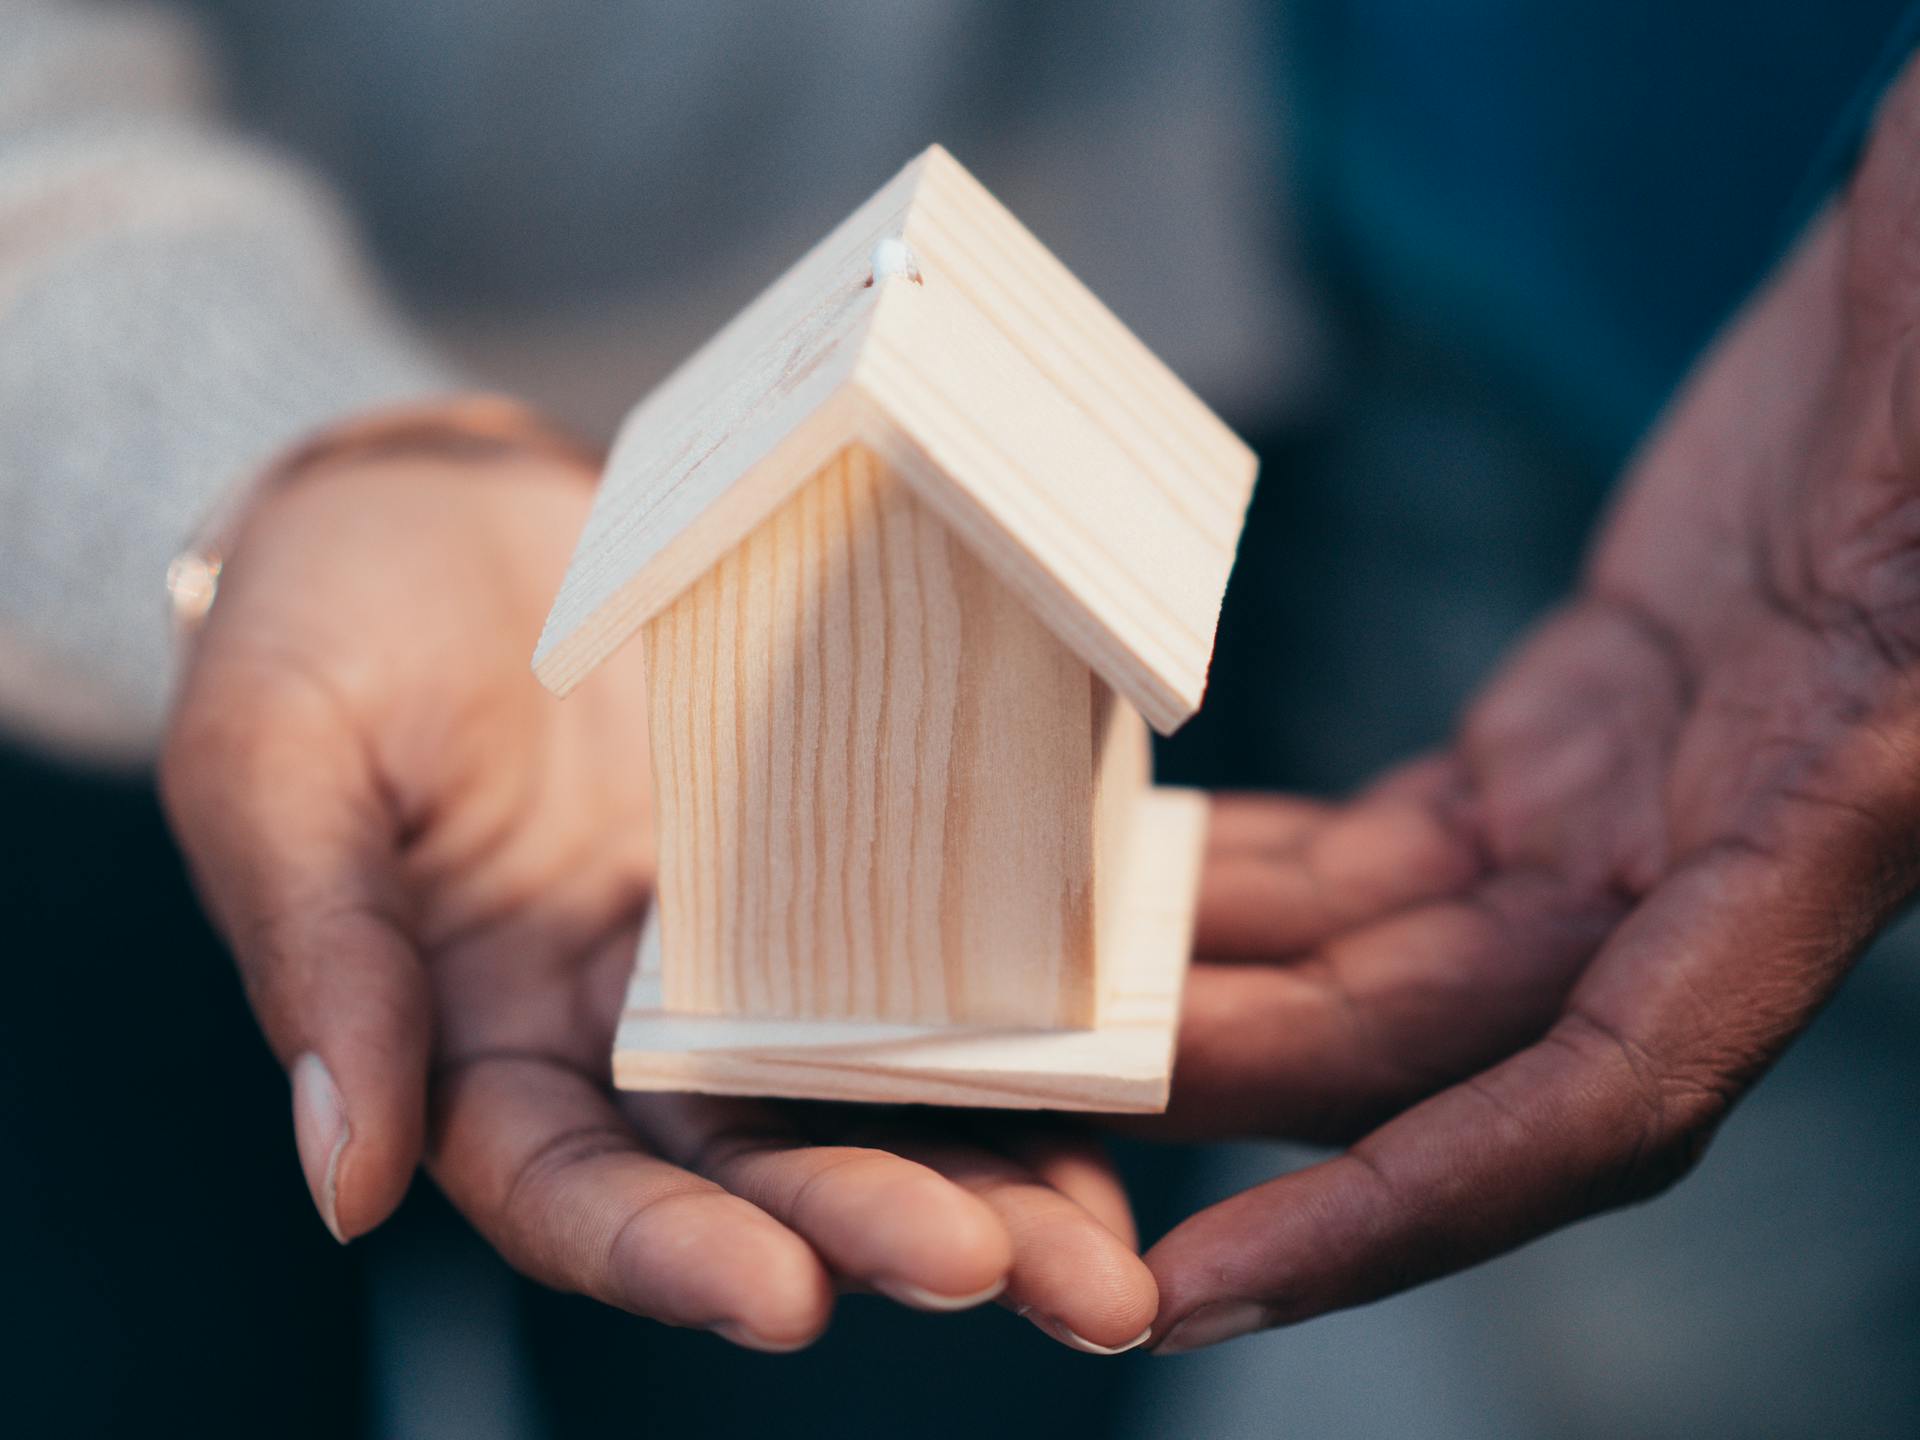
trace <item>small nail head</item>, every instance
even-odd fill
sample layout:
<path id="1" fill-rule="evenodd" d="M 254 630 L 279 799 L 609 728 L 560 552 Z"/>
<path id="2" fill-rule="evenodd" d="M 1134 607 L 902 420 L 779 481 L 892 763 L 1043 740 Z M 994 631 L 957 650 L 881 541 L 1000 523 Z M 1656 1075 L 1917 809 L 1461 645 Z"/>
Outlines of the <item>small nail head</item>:
<path id="1" fill-rule="evenodd" d="M 875 243 L 871 256 L 869 285 L 877 285 L 895 277 L 904 277 L 916 284 L 924 283 L 916 257 L 910 246 L 900 236 L 885 236 Z"/>

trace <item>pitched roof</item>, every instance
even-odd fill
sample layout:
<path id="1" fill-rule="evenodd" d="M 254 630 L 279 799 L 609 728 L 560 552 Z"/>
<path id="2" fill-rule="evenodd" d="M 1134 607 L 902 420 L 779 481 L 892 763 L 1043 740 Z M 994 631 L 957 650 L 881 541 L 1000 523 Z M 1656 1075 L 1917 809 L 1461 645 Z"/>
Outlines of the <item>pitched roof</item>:
<path id="1" fill-rule="evenodd" d="M 1200 706 L 1220 605 L 1256 469 L 1256 456 L 945 150 L 935 145 L 914 160 L 650 394 L 625 420 L 590 517 L 534 655 L 537 675 L 562 695 L 732 548 L 842 448 L 867 445 L 1076 653 L 1165 734 Z"/>

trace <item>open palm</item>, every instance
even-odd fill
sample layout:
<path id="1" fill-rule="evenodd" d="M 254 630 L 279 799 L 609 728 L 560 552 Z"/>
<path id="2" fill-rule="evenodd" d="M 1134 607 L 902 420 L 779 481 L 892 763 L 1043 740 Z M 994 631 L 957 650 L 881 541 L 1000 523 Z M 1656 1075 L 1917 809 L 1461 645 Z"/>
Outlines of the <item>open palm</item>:
<path id="1" fill-rule="evenodd" d="M 1177 1350 L 1364 1301 L 1484 1258 L 1573 1218 L 1653 1193 L 1686 1171 L 1730 1106 L 1811 1017 L 1868 940 L 1920 883 L 1920 193 L 1920 73 L 1911 73 L 1889 102 L 1859 176 L 1705 361 L 1629 477 L 1576 594 L 1542 625 L 1469 710 L 1453 743 L 1341 806 L 1248 797 L 1220 804 L 1208 863 L 1201 965 L 1191 988 L 1172 1122 L 1189 1133 L 1257 1132 L 1354 1143 L 1333 1159 L 1240 1195 L 1185 1222 L 1148 1255 L 1163 1290 L 1159 1348 Z"/>
<path id="2" fill-rule="evenodd" d="M 1142 1341 L 1156 1301 L 1118 1184 L 1088 1144 L 1025 1126 L 969 1137 L 937 1117 L 908 1124 L 888 1114 L 672 1096 L 617 1098 L 608 1082 L 611 1039 L 653 870 L 644 702 L 632 653 L 563 705 L 538 688 L 526 667 L 534 636 L 590 499 L 586 477 L 537 453 L 457 460 L 421 454 L 319 468 L 278 490 L 252 513 L 191 666 L 162 765 L 166 801 L 205 898 L 235 950 L 256 1014 L 293 1078 L 300 1157 L 324 1219 L 343 1240 L 376 1226 L 399 1200 L 422 1157 L 453 1201 L 511 1262 L 535 1277 L 673 1323 L 707 1327 L 757 1349 L 791 1349 L 820 1333 L 838 1288 L 874 1289 L 923 1310 L 956 1309 L 1000 1296 L 1062 1342 L 1096 1352 Z"/>

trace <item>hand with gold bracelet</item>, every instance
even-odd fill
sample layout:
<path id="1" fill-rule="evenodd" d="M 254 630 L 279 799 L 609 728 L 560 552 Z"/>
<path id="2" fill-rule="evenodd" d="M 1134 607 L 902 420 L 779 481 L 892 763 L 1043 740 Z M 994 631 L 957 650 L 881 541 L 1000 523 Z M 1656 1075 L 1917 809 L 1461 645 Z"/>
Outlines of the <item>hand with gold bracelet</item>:
<path id="1" fill-rule="evenodd" d="M 471 398 L 347 423 L 277 465 L 210 549 L 175 565 L 175 600 L 190 616 L 218 592 L 197 631 L 161 766 L 165 801 L 206 903 L 233 947 L 257 1017 L 292 1079 L 298 1151 L 321 1216 L 343 1241 L 367 1232 L 393 1211 L 420 1162 L 500 1253 L 533 1278 L 675 1324 L 710 1328 L 743 1345 L 778 1350 L 806 1344 L 826 1325 L 836 1288 L 873 1289 L 922 1310 L 954 1310 L 999 1297 L 1063 1343 L 1102 1353 L 1143 1341 L 1157 1301 L 1121 1190 L 1096 1146 L 1070 1134 L 810 1106 L 614 1094 L 607 1078 L 611 1035 L 651 877 L 648 769 L 638 651 L 626 652 L 564 704 L 537 686 L 527 660 L 591 498 L 592 459 L 515 406 Z"/>

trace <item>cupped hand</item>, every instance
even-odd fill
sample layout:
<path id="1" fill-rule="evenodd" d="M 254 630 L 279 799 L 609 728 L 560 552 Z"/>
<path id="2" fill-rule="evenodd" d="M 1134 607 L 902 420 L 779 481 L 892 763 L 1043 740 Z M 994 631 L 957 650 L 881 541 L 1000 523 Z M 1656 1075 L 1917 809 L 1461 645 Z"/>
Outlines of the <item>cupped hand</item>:
<path id="1" fill-rule="evenodd" d="M 1912 67 L 1884 110 L 1858 176 L 1706 358 L 1636 465 L 1580 585 L 1472 706 L 1453 745 L 1341 805 L 1248 798 L 1220 803 L 1207 866 L 1200 965 L 1190 993 L 1172 1123 L 1187 1133 L 1267 1132 L 1351 1144 L 1335 1156 L 1190 1217 L 1148 1253 L 1162 1293 L 1155 1350 L 1173 1352 L 1372 1299 L 1486 1258 L 1578 1217 L 1656 1193 L 1693 1164 L 1727 1110 L 1831 995 L 1866 942 L 1920 883 L 1920 189 L 1920 68 Z"/>
<path id="2" fill-rule="evenodd" d="M 590 500 L 590 476 L 559 460 L 521 453 L 475 461 L 403 455 L 322 466 L 279 487 L 251 512 L 188 670 L 161 766 L 165 803 L 207 905 L 234 948 L 256 1016 L 292 1078 L 299 1157 L 324 1220 L 343 1241 L 373 1228 L 397 1205 L 422 1157 L 449 1197 L 512 1264 L 541 1281 L 672 1323 L 710 1328 L 741 1344 L 779 1351 L 807 1343 L 826 1326 L 836 1288 L 872 1289 L 924 1310 L 950 1310 L 1000 1297 L 1064 1343 L 1098 1351 L 1140 1341 L 1156 1305 L 1122 1193 L 1097 1149 L 1029 1126 L 957 1128 L 875 1112 L 677 1097 L 617 1098 L 608 1082 L 611 1037 L 652 872 L 647 750 L 636 653 L 626 652 L 564 704 L 543 693 L 528 672 L 532 644 Z"/>

